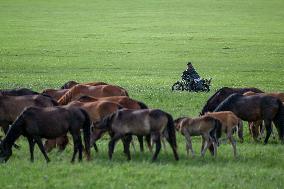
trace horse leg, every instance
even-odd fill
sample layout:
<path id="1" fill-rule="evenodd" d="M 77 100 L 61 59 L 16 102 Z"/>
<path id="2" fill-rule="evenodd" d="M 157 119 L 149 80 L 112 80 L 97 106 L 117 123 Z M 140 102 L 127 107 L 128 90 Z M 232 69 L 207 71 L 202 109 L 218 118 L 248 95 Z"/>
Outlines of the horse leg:
<path id="1" fill-rule="evenodd" d="M 73 140 L 73 147 L 74 145 L 73 149 L 73 153 L 71 161 L 71 163 L 74 163 L 76 155 L 78 152 L 80 143 L 79 145 L 79 136 L 77 134 L 71 133 Z M 81 144 L 82 146 L 82 141 Z"/>
<path id="2" fill-rule="evenodd" d="M 132 140 L 132 136 L 130 135 L 128 135 L 123 138 L 122 139 L 124 147 L 124 152 L 127 156 L 127 160 L 131 160 L 130 149 L 129 151 L 130 144 Z"/>
<path id="3" fill-rule="evenodd" d="M 157 133 L 153 135 L 153 142 L 157 143 L 156 144 L 156 150 L 152 158 L 152 161 L 155 161 L 156 160 L 161 148 L 161 144 L 160 135 L 161 134 Z"/>
<path id="4" fill-rule="evenodd" d="M 79 152 L 79 156 L 78 159 L 80 163 L 82 160 L 82 154 L 83 148 L 82 141 L 80 133 L 78 133 L 78 140 L 77 147 Z"/>
<path id="5" fill-rule="evenodd" d="M 47 163 L 51 161 L 50 160 L 47 155 L 43 145 L 42 141 L 40 137 L 34 137 L 35 142 L 36 142 L 40 149 L 40 150 L 44 156 L 46 160 Z"/>
<path id="6" fill-rule="evenodd" d="M 184 134 L 186 141 L 186 148 L 188 158 L 189 156 L 189 151 L 190 149 L 193 157 L 195 154 L 193 148 L 192 149 L 191 137 L 187 129 L 184 133 Z"/>
<path id="7" fill-rule="evenodd" d="M 108 153 L 110 161 L 112 158 L 112 153 L 113 155 L 115 145 L 117 140 L 118 140 L 123 136 L 121 135 L 114 135 L 111 139 L 109 143 L 109 152 Z"/>
<path id="8" fill-rule="evenodd" d="M 234 157 L 238 156 L 237 155 L 236 148 L 236 142 L 233 137 L 231 132 L 228 132 L 227 137 L 228 139 L 231 143 L 232 144 Z"/>
<path id="9" fill-rule="evenodd" d="M 152 154 L 152 150 L 151 139 L 151 135 L 147 135 L 146 137 L 145 135 L 145 139 L 149 150 Z"/>
<path id="10" fill-rule="evenodd" d="M 166 153 L 167 153 L 167 151 L 164 137 L 162 135 L 161 137 L 161 142 L 162 146 Z M 168 138 L 167 139 L 168 141 Z M 171 145 L 171 144 L 170 143 L 170 145 Z"/>
<path id="11" fill-rule="evenodd" d="M 144 152 L 143 138 L 143 136 L 137 136 L 140 147 L 140 152 Z"/>
<path id="12" fill-rule="evenodd" d="M 208 146 L 208 142 L 209 141 L 205 140 L 204 147 L 201 153 L 201 156 L 204 157 L 206 151 L 209 145 Z"/>
<path id="13" fill-rule="evenodd" d="M 238 136 L 240 140 L 240 141 L 242 144 L 244 140 L 243 135 L 243 124 L 242 120 L 239 120 L 239 122 L 237 126 L 238 130 Z"/>
<path id="14" fill-rule="evenodd" d="M 264 120 L 265 124 L 265 126 L 267 133 L 266 137 L 264 141 L 264 144 L 268 144 L 267 143 L 272 131 L 271 125 L 271 121 L 268 120 Z"/>
<path id="15" fill-rule="evenodd" d="M 35 142 L 32 137 L 29 137 L 27 138 L 29 143 L 30 157 L 30 161 L 33 162 L 34 162 L 34 148 Z"/>
<path id="16" fill-rule="evenodd" d="M 216 159 L 217 155 L 217 146 L 218 146 L 215 141 L 212 142 L 214 151 L 214 156 Z"/>
<path id="17" fill-rule="evenodd" d="M 214 154 L 214 147 L 212 143 L 211 145 L 211 140 L 214 141 L 212 138 L 210 141 L 210 136 L 208 132 L 207 134 L 205 134 L 203 135 L 205 142 L 204 147 L 201 153 L 201 156 L 204 157 L 206 151 L 210 146 L 212 149 L 213 154 L 212 152 L 213 156 Z"/>
<path id="18" fill-rule="evenodd" d="M 96 144 L 96 142 L 94 142 L 93 145 L 94 148 L 97 153 L 99 152 L 98 148 Z"/>

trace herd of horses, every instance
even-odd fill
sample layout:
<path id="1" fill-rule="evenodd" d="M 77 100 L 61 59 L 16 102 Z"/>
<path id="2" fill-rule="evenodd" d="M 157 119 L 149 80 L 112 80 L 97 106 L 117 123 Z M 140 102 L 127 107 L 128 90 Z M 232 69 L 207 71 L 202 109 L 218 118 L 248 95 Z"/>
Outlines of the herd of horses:
<path id="1" fill-rule="evenodd" d="M 79 83 L 71 80 L 58 89 L 47 89 L 39 93 L 25 88 L 6 90 L 0 90 L 0 125 L 5 135 L 0 143 L 0 162 L 6 162 L 11 157 L 13 148 L 20 148 L 15 142 L 21 136 L 26 137 L 29 143 L 30 155 L 30 160 L 34 162 L 34 147 L 36 143 L 47 161 L 50 162 L 47 153 L 56 148 L 63 152 L 69 142 L 67 133 L 71 135 L 74 146 L 71 162 L 74 162 L 78 153 L 78 160 L 82 161 L 83 151 L 89 161 L 91 158 L 91 145 L 97 153 L 98 149 L 96 142 L 106 134 L 110 136 L 108 147 L 108 155 L 111 160 L 117 140 L 122 140 L 124 152 L 130 161 L 130 145 L 132 141 L 132 136 L 137 136 L 140 147 L 140 151 L 144 151 L 144 139 L 151 153 L 154 143 L 156 148 L 151 160 L 156 160 L 158 155 L 165 140 L 169 143 L 174 155 L 175 160 L 179 160 L 177 149 L 176 132 L 180 132 L 185 138 L 187 156 L 190 152 L 194 155 L 194 151 L 192 147 L 191 136 L 202 136 L 201 156 L 205 154 L 208 148 L 213 157 L 217 155 L 217 149 L 220 143 L 220 139 L 223 133 L 232 145 L 233 155 L 237 157 L 236 142 L 233 136 L 236 131 L 241 142 L 243 141 L 243 121 L 248 121 L 249 129 L 253 138 L 257 141 L 265 128 L 267 133 L 263 143 L 267 143 L 272 131 L 272 122 L 277 129 L 280 141 L 284 142 L 284 93 L 266 93 L 256 88 L 235 88 L 223 87 L 208 99 L 200 113 L 199 117 L 194 118 L 186 117 L 173 118 L 171 114 L 159 109 L 151 109 L 144 103 L 129 97 L 128 91 L 121 87 L 103 82 Z M 46 139 L 44 145 L 42 139 Z M 83 132 L 83 143 L 81 136 Z"/>

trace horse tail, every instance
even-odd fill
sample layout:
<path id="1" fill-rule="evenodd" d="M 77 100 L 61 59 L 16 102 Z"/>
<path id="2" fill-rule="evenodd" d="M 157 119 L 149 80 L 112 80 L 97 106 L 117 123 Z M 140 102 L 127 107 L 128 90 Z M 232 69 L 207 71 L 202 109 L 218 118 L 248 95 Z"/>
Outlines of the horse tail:
<path id="1" fill-rule="evenodd" d="M 177 148 L 176 135 L 174 124 L 174 122 L 173 118 L 170 114 L 166 113 L 167 119 L 168 117 L 167 127 L 168 135 L 170 143 L 172 143 L 175 148 Z"/>
<path id="2" fill-rule="evenodd" d="M 278 111 L 273 121 L 274 121 L 275 124 L 278 130 L 278 133 L 280 138 L 284 143 L 284 106 L 282 102 L 280 101 L 282 100 L 277 99 L 277 101 L 279 105 Z"/>
<path id="3" fill-rule="evenodd" d="M 137 102 L 139 105 L 141 109 L 148 109 L 148 106 L 142 102 L 141 101 L 137 101 Z"/>
<path id="4" fill-rule="evenodd" d="M 242 120 L 238 118 L 238 122 L 237 129 L 238 136 L 241 142 L 243 142 L 244 138 L 243 140 L 243 121 Z"/>
<path id="5" fill-rule="evenodd" d="M 209 135 L 210 133 L 210 135 L 217 144 L 218 144 L 218 139 L 221 137 L 222 133 L 222 123 L 218 120 L 213 118 L 214 120 L 214 127 L 212 131 L 210 131 Z"/>
<path id="6" fill-rule="evenodd" d="M 83 126 L 83 132 L 84 140 L 85 148 L 87 156 L 88 161 L 90 158 L 90 138 L 91 132 L 90 134 L 91 125 L 91 121 L 88 114 L 85 110 L 81 109 L 81 111 L 84 115 L 85 119 Z"/>

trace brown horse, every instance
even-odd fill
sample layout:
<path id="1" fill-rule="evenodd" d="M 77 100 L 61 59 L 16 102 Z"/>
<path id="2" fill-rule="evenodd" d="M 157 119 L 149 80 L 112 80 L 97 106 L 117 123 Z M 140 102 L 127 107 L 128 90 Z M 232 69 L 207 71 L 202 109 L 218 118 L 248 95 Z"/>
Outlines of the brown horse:
<path id="1" fill-rule="evenodd" d="M 232 94 L 236 93 L 238 94 L 242 94 L 246 92 L 251 91 L 258 93 L 262 93 L 264 92 L 259 89 L 255 88 L 235 88 L 223 87 L 220 89 L 208 99 L 206 103 L 200 113 L 200 115 L 204 115 L 207 112 L 213 112 L 219 104 L 229 96 Z"/>
<path id="2" fill-rule="evenodd" d="M 217 143 L 218 143 L 216 135 L 217 130 L 221 130 L 221 122 L 216 119 L 206 115 L 195 118 L 191 119 L 193 118 L 183 117 L 179 118 L 174 121 L 175 127 L 185 137 L 186 141 L 186 146 L 187 156 L 189 156 L 189 150 L 191 150 L 193 156 L 195 155 L 192 146 L 191 137 L 194 136 L 202 136 L 202 140 L 201 155 L 204 156 L 206 151 L 210 144 L 213 144 L 214 150 L 213 156 L 217 156 Z"/>
<path id="3" fill-rule="evenodd" d="M 135 100 L 126 96 L 114 96 L 108 97 L 96 98 L 88 96 L 83 96 L 79 98 L 76 100 L 82 102 L 87 102 L 104 101 L 113 102 L 117 103 L 126 108 L 131 109 L 148 109 L 148 106 L 146 105 L 142 102 Z"/>
<path id="4" fill-rule="evenodd" d="M 0 125 L 3 129 L 4 133 L 6 134 L 9 128 L 9 125 L 12 124 L 24 109 L 25 108 L 31 106 L 47 107 L 54 106 L 58 105 L 57 102 L 48 97 L 40 95 L 26 95 L 22 96 L 0 96 Z"/>
<path id="5" fill-rule="evenodd" d="M 282 102 L 278 98 L 270 96 L 262 95 L 245 96 L 240 94 L 233 94 L 223 101 L 215 110 L 215 112 L 224 111 L 232 111 L 237 116 L 243 120 L 252 122 L 260 120 L 264 120 L 267 133 L 264 143 L 267 143 L 271 133 L 271 126 L 272 120 L 277 128 L 280 140 L 284 141 L 284 110 Z"/>
<path id="6" fill-rule="evenodd" d="M 235 130 L 242 130 L 242 122 L 233 112 L 229 111 L 222 111 L 220 112 L 207 112 L 205 115 L 216 119 L 220 121 L 222 126 L 222 133 L 223 131 L 226 135 L 226 137 L 231 143 L 232 144 L 234 157 L 236 157 L 237 154 L 236 149 L 236 142 L 234 138 L 233 139 L 233 134 Z M 242 142 L 243 140 L 242 131 L 240 134 L 238 131 L 239 137 L 240 138 Z M 217 138 L 220 138 L 222 136 L 217 136 Z"/>
<path id="7" fill-rule="evenodd" d="M 41 94 L 46 95 L 51 97 L 57 101 L 65 94 L 70 90 L 68 89 L 46 89 L 44 90 L 43 90 Z"/>
<path id="8" fill-rule="evenodd" d="M 74 100 L 82 96 L 86 95 L 94 97 L 99 97 L 118 96 L 128 96 L 128 94 L 126 90 L 121 88 L 121 87 L 110 85 L 102 85 L 94 86 L 82 85 L 78 84 L 70 89 L 69 90 L 66 94 L 59 99 L 58 102 L 61 105 L 65 105 Z"/>
<path id="9" fill-rule="evenodd" d="M 66 82 L 61 88 L 62 89 L 69 89 L 78 84 L 80 84 L 80 83 L 71 80 L 71 81 Z M 108 85 L 107 83 L 103 82 L 88 82 L 86 83 L 81 83 L 81 84 L 86 85 L 94 86 L 101 85 Z"/>
<path id="10" fill-rule="evenodd" d="M 152 140 L 156 143 L 156 150 L 152 158 L 153 161 L 156 160 L 161 148 L 161 136 L 164 135 L 172 147 L 175 159 L 178 160 L 179 158 L 177 153 L 176 136 L 173 120 L 171 115 L 161 110 L 157 109 L 131 110 L 122 109 L 107 117 L 102 120 L 102 121 L 94 123 L 94 127 L 99 129 L 111 131 L 112 137 L 109 143 L 109 159 L 112 159 L 112 156 L 116 142 L 120 139 L 125 138 L 125 152 L 129 161 L 131 159 L 130 155 L 129 146 L 131 139 L 131 135 L 142 136 L 147 136 L 151 135 Z"/>
<path id="11" fill-rule="evenodd" d="M 257 141 L 259 136 L 260 136 L 261 133 L 263 133 L 263 121 L 261 120 L 259 120 L 255 122 L 249 122 L 249 127 L 250 133 L 253 138 L 253 139 Z M 277 92 L 273 93 L 262 93 L 260 94 L 250 91 L 243 94 L 246 96 L 259 95 L 275 96 L 273 97 L 279 98 L 283 103 L 284 101 L 284 93 Z M 273 133 L 273 130 L 272 131 Z"/>
<path id="12" fill-rule="evenodd" d="M 70 132 L 73 138 L 74 144 L 74 150 L 71 162 L 74 162 L 76 155 L 79 150 L 79 161 L 83 160 L 82 159 L 82 149 L 83 149 L 81 137 L 81 133 L 80 129 L 83 129 L 85 148 L 88 161 L 90 158 L 90 127 L 91 123 L 88 114 L 84 110 L 79 108 L 61 107 L 49 107 L 45 108 L 35 107 L 30 107 L 25 109 L 17 119 L 12 125 L 3 141 L 1 142 L 0 149 L 0 161 L 3 162 L 8 160 L 12 154 L 12 146 L 17 139 L 22 135 L 27 137 L 29 143 L 31 160 L 33 163 L 34 157 L 33 153 L 35 144 L 36 142 L 48 163 L 50 161 L 45 151 L 42 143 L 41 138 L 45 138 L 49 139 L 58 137 Z"/>

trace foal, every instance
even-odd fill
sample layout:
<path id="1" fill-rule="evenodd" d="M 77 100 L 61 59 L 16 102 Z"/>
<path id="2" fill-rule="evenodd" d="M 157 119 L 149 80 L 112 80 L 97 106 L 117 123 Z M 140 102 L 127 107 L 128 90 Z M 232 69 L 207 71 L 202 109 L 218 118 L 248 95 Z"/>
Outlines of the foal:
<path id="1" fill-rule="evenodd" d="M 133 135 L 142 136 L 146 136 L 151 135 L 152 139 L 156 144 L 156 150 L 152 158 L 153 161 L 156 160 L 161 148 L 161 137 L 163 133 L 172 148 L 174 156 L 177 161 L 179 158 L 177 152 L 176 135 L 172 116 L 164 111 L 157 109 L 131 110 L 123 109 L 103 119 L 102 121 L 94 123 L 94 127 L 97 128 L 110 131 L 112 133 L 112 137 L 109 143 L 109 159 L 112 159 L 112 156 L 116 142 L 120 139 Z M 129 146 L 131 139 L 125 141 L 126 146 L 125 151 L 129 160 L 131 159 L 130 155 Z"/>
<path id="2" fill-rule="evenodd" d="M 228 139 L 231 143 L 232 144 L 234 157 L 236 157 L 237 154 L 236 149 L 236 142 L 233 137 L 233 134 L 235 130 L 239 130 L 239 126 L 243 127 L 242 126 L 242 122 L 233 112 L 229 111 L 224 111 L 220 112 L 208 112 L 204 114 L 220 121 L 222 126 L 222 132 L 226 133 L 226 135 Z M 243 140 L 242 135 L 240 136 L 239 134 L 239 136 L 242 142 Z M 218 139 L 221 136 L 217 136 Z"/>
<path id="3" fill-rule="evenodd" d="M 202 136 L 202 140 L 201 155 L 204 156 L 207 149 L 212 142 L 214 149 L 214 154 L 212 155 L 216 156 L 217 154 L 217 143 L 216 132 L 221 132 L 221 124 L 218 120 L 206 115 L 200 117 L 194 118 L 183 117 L 179 118 L 174 121 L 176 129 L 181 132 L 181 134 L 185 136 L 186 141 L 186 145 L 187 155 L 189 155 L 189 150 L 191 150 L 193 156 L 194 156 L 194 152 L 192 146 L 191 140 L 191 136 Z"/>
<path id="4" fill-rule="evenodd" d="M 0 145 L 0 161 L 8 161 L 8 160 L 12 154 L 12 146 L 17 139 L 22 135 L 27 137 L 29 143 L 30 151 L 30 156 L 32 163 L 34 160 L 34 156 L 33 154 L 35 142 L 38 145 L 46 160 L 46 163 L 50 161 L 45 151 L 42 143 L 41 138 L 45 138 L 49 139 L 58 137 L 70 132 L 73 138 L 74 150 L 71 162 L 74 162 L 76 154 L 79 150 L 79 161 L 83 160 L 82 159 L 82 146 L 81 133 L 80 129 L 82 128 L 83 130 L 85 147 L 88 161 L 90 158 L 90 127 L 91 123 L 88 115 L 86 111 L 79 108 L 57 107 L 40 108 L 38 107 L 29 107 L 24 110 L 22 114 L 18 117 L 9 130 L 6 136 L 3 140 Z"/>

